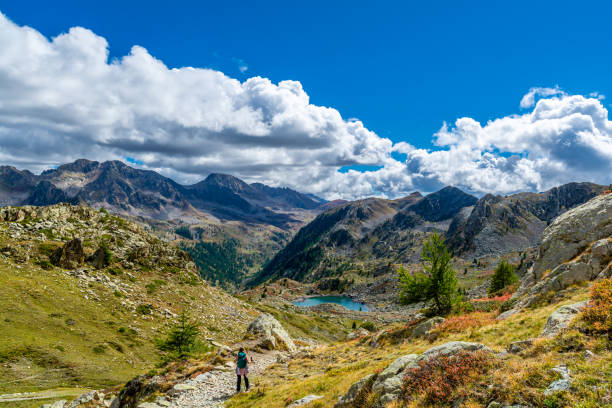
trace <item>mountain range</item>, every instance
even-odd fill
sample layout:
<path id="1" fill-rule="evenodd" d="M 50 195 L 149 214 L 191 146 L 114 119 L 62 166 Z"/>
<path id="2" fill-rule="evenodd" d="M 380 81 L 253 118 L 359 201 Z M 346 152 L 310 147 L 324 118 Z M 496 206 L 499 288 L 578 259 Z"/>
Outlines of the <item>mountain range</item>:
<path id="1" fill-rule="evenodd" d="M 443 235 L 454 254 L 465 258 L 504 254 L 513 251 L 520 251 L 537 245 L 542 232 L 553 219 L 567 210 L 585 202 L 603 192 L 607 187 L 589 183 L 570 183 L 541 193 L 522 193 L 506 196 L 494 196 L 489 194 L 479 199 L 453 187 L 446 187 L 434 193 L 424 196 L 417 192 L 401 199 L 391 200 L 372 198 L 347 203 L 323 212 L 299 231 L 293 239 L 267 263 L 260 273 L 253 279 L 252 284 L 284 278 L 307 282 L 316 282 L 325 278 L 346 276 L 349 271 L 359 275 L 391 273 L 390 264 L 418 264 L 420 249 L 424 238 L 429 232 L 436 231 Z"/>
<path id="2" fill-rule="evenodd" d="M 31 205 L 42 206 L 65 202 L 75 204 L 82 203 L 97 208 L 103 207 L 117 214 L 139 216 L 151 220 L 172 220 L 164 229 L 172 233 L 176 225 L 186 222 L 199 231 L 206 231 L 207 221 L 238 221 L 236 225 L 223 227 L 220 233 L 209 234 L 212 247 L 203 249 L 192 244 L 185 246 L 195 258 L 204 277 L 211 278 L 204 271 L 225 240 L 233 239 L 236 255 L 220 257 L 221 261 L 243 269 L 246 262 L 249 271 L 238 274 L 253 284 L 284 277 L 312 282 L 353 271 L 360 275 L 366 273 L 383 274 L 390 271 L 391 264 L 418 264 L 420 248 L 424 238 L 433 230 L 443 234 L 451 250 L 464 258 L 503 254 L 533 247 L 538 244 L 542 231 L 557 216 L 603 192 L 607 187 L 589 183 L 571 183 L 540 193 L 520 193 L 507 196 L 486 195 L 480 199 L 451 186 L 424 196 L 419 191 L 395 200 L 369 198 L 349 202 L 341 200 L 328 202 L 318 197 L 289 189 L 270 187 L 260 183 L 249 184 L 231 175 L 212 173 L 196 184 L 182 185 L 153 171 L 133 168 L 119 161 L 98 162 L 82 159 L 37 174 L 7 166 L 0 167 L 0 205 Z M 216 273 L 214 280 L 223 282 L 224 277 Z"/>
<path id="3" fill-rule="evenodd" d="M 325 204 L 325 200 L 312 195 L 300 193 L 291 189 L 270 187 L 260 183 L 248 184 L 233 176 L 222 174 L 211 174 L 202 181 L 192 185 L 182 185 L 153 171 L 137 169 L 118 161 L 99 162 L 80 159 L 72 163 L 65 164 L 36 175 L 27 170 L 21 170 L 8 166 L 0 166 L 0 205 L 50 205 L 62 202 L 75 204 L 84 203 L 93 207 L 104 207 L 119 214 L 141 216 L 156 219 L 179 219 L 187 216 L 202 215 L 223 220 L 238 220 L 243 222 L 268 224 L 285 229 L 300 221 L 292 216 L 291 211 L 314 210 Z"/>

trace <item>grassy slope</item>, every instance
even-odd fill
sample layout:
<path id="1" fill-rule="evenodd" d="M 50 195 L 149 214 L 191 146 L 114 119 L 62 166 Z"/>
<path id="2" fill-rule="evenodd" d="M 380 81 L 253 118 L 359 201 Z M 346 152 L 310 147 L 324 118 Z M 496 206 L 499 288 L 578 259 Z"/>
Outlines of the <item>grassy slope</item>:
<path id="1" fill-rule="evenodd" d="M 385 367 L 399 356 L 412 353 L 420 353 L 433 346 L 456 340 L 481 342 L 498 351 L 504 350 L 509 343 L 537 336 L 542 330 L 549 315 L 560 306 L 588 298 L 588 289 L 578 288 L 562 301 L 536 309 L 526 310 L 503 321 L 485 320 L 484 325 L 466 329 L 458 333 L 443 333 L 434 341 L 407 339 L 402 343 L 375 348 L 362 344 L 358 340 L 338 342 L 332 345 L 319 347 L 312 355 L 291 360 L 287 366 L 280 364 L 272 366 L 262 377 L 253 379 L 257 390 L 262 390 L 235 396 L 226 406 L 231 408 L 252 407 L 272 408 L 285 406 L 288 400 L 295 400 L 310 394 L 321 395 L 325 398 L 307 405 L 311 407 L 331 407 L 348 389 L 352 383 L 365 376 Z M 607 383 L 608 387 L 612 381 L 612 358 L 598 339 L 591 339 L 589 345 L 597 354 L 595 358 L 586 361 L 581 352 L 560 352 L 554 341 L 542 342 L 532 354 L 520 357 L 511 355 L 500 368 L 493 372 L 491 381 L 505 385 L 507 396 L 520 398 L 526 389 L 540 394 L 547 385 L 556 378 L 549 369 L 561 363 L 568 364 L 575 381 L 576 392 L 583 403 L 582 407 L 596 407 L 595 397 L 588 385 Z"/>
<path id="2" fill-rule="evenodd" d="M 98 271 L 89 266 L 90 276 L 104 279 L 87 281 L 74 277 L 61 268 L 43 269 L 34 263 L 42 257 L 35 248 L 40 245 L 50 245 L 52 241 L 37 241 L 27 234 L 17 239 L 10 238 L 7 222 L 0 224 L 0 247 L 28 248 L 30 260 L 17 262 L 11 255 L 0 255 L 0 394 L 40 390 L 61 387 L 78 387 L 95 388 L 119 384 L 154 367 L 159 361 L 159 356 L 153 345 L 153 339 L 164 335 L 173 318 L 165 309 L 176 314 L 185 309 L 202 324 L 203 335 L 226 341 L 240 338 L 247 324 L 256 315 L 244 303 L 210 286 L 198 279 L 193 265 L 185 270 L 176 270 L 159 265 L 124 268 L 118 263 L 112 266 L 121 273 L 114 276 L 109 268 Z M 122 228 L 128 229 L 138 244 L 153 242 L 157 245 L 164 245 L 130 223 L 120 222 L 104 234 L 119 234 Z M 150 315 L 137 312 L 138 305 L 151 305 L 153 311 Z M 106 277 L 123 289 L 119 292 L 105 282 Z M 87 237 L 92 247 L 96 247 L 98 237 Z M 57 244 L 61 244 L 61 238 L 55 238 Z"/>

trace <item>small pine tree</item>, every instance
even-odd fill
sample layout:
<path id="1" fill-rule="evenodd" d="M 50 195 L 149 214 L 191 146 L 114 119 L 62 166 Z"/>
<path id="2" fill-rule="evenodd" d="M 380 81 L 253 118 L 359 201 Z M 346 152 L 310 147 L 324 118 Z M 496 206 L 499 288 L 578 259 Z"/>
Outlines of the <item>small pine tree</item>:
<path id="1" fill-rule="evenodd" d="M 511 285 L 517 282 L 518 278 L 514 271 L 514 266 L 510 264 L 504 259 L 500 262 L 496 268 L 492 277 L 489 289 L 489 293 L 492 294 L 498 292 Z"/>
<path id="2" fill-rule="evenodd" d="M 455 271 L 450 266 L 451 256 L 443 239 L 435 232 L 430 238 L 425 241 L 421 254 L 424 273 L 409 274 L 403 267 L 399 269 L 400 299 L 401 303 L 410 303 L 420 301 L 428 301 L 432 302 L 431 313 L 439 315 L 449 313 L 457 299 L 457 280 Z"/>
<path id="3" fill-rule="evenodd" d="M 179 358 L 183 358 L 187 356 L 192 352 L 196 345 L 197 337 L 200 332 L 198 324 L 190 319 L 187 313 L 182 312 L 176 325 L 172 327 L 165 340 L 158 340 L 156 345 L 158 349 L 169 354 L 169 357 Z"/>

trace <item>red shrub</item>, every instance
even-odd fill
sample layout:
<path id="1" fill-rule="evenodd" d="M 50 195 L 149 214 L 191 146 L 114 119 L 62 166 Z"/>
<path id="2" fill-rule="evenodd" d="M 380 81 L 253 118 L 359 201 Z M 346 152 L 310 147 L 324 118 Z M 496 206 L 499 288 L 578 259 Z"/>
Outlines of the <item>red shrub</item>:
<path id="1" fill-rule="evenodd" d="M 455 355 L 434 357 L 419 363 L 417 368 L 409 369 L 404 379 L 402 396 L 405 401 L 409 400 L 416 394 L 424 395 L 426 403 L 436 406 L 451 402 L 460 396 L 466 396 L 466 392 L 459 387 L 475 381 L 492 367 L 493 361 L 488 353 L 481 351 L 475 352 L 461 352 Z"/>
<path id="2" fill-rule="evenodd" d="M 588 329 L 595 333 L 607 333 L 609 338 L 612 338 L 612 278 L 609 278 L 595 284 L 592 289 L 591 294 L 591 301 L 588 308 L 587 307 L 583 313 L 583 319 L 588 325 Z"/>
<path id="3" fill-rule="evenodd" d="M 467 330 L 467 329 L 480 327 L 494 322 L 495 313 L 481 312 L 475 312 L 467 314 L 448 317 L 444 322 L 434 329 L 436 331 L 450 333 L 459 333 Z"/>
<path id="4" fill-rule="evenodd" d="M 512 293 L 507 293 L 505 294 L 504 294 L 487 298 L 482 298 L 474 299 L 470 302 L 490 302 L 495 301 L 503 303 L 504 302 L 508 300 L 512 297 Z"/>

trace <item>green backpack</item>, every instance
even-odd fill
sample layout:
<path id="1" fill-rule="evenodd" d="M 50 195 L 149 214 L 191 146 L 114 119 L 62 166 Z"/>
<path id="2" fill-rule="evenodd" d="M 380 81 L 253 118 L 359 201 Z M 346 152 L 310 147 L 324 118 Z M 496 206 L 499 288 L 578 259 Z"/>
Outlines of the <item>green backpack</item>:
<path id="1" fill-rule="evenodd" d="M 246 353 L 242 352 L 241 351 L 238 355 L 237 367 L 240 368 L 245 368 L 247 365 L 247 357 Z"/>

